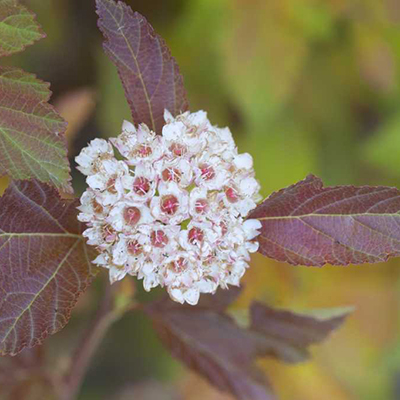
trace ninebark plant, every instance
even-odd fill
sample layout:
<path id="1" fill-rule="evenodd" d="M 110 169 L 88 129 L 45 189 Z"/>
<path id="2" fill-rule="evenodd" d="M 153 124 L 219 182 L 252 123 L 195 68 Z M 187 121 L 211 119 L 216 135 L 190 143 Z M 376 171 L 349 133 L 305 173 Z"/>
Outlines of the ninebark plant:
<path id="1" fill-rule="evenodd" d="M 168 250 L 171 261 L 166 264 L 176 273 L 162 278 L 153 271 L 160 267 L 150 255 L 143 271 L 131 260 L 127 270 L 120 274 L 112 250 L 107 243 L 89 247 L 81 233 L 95 224 L 86 213 L 78 219 L 80 201 L 73 198 L 65 137 L 66 123 L 48 102 L 50 97 L 49 85 L 39 80 L 33 75 L 14 67 L 0 67 L 0 175 L 7 175 L 11 181 L 0 201 L 0 352 L 8 366 L 0 371 L 0 390 L 28 399 L 27 380 L 12 372 L 17 368 L 34 369 L 34 378 L 41 386 L 39 398 L 75 399 L 92 355 L 103 336 L 116 319 L 133 308 L 140 308 L 153 322 L 160 339 L 174 356 L 208 380 L 211 384 L 241 400 L 268 400 L 277 398 L 256 361 L 259 357 L 274 357 L 289 364 L 304 361 L 309 357 L 309 346 L 320 342 L 342 324 L 349 310 L 309 315 L 279 310 L 255 301 L 246 312 L 247 318 L 239 320 L 228 310 L 241 291 L 227 284 L 237 284 L 247 265 L 233 271 L 229 259 L 248 258 L 247 251 L 257 251 L 266 256 L 289 264 L 321 267 L 326 264 L 341 265 L 382 262 L 400 254 L 400 192 L 397 188 L 344 186 L 324 187 L 320 179 L 311 175 L 300 182 L 274 193 L 256 205 L 237 210 L 236 228 L 224 223 L 216 233 L 212 231 L 214 214 L 206 221 L 199 217 L 191 228 L 183 225 L 190 212 L 185 209 L 180 220 L 175 218 L 169 236 L 182 229 L 183 233 Z M 110 0 L 96 0 L 99 26 L 105 37 L 104 49 L 118 70 L 132 114 L 132 121 L 125 130 L 132 144 L 144 129 L 162 147 L 173 152 L 186 144 L 191 152 L 196 148 L 189 137 L 176 136 L 174 146 L 169 146 L 165 124 L 190 116 L 188 102 L 179 68 L 162 38 L 156 34 L 145 18 L 121 2 Z M 108 285 L 96 316 L 72 357 L 66 371 L 49 376 L 40 364 L 40 350 L 28 351 L 65 326 L 80 295 L 85 292 L 97 274 L 99 268 L 92 263 L 105 248 L 107 256 L 97 263 L 117 270 L 113 277 L 122 278 L 126 273 L 143 277 L 148 269 L 155 273 L 144 285 L 149 289 L 156 284 L 167 287 L 173 300 L 197 305 L 191 305 L 165 300 L 141 304 L 121 293 L 117 285 Z M 7 56 L 22 50 L 44 36 L 33 15 L 14 0 L 0 0 L 0 56 Z M 189 293 L 183 285 L 196 285 L 193 275 L 189 283 L 183 277 L 176 286 L 177 276 L 192 268 L 189 253 L 210 234 L 210 244 L 221 235 L 228 235 L 235 244 L 228 256 L 218 252 L 222 245 L 214 248 L 203 246 L 196 265 L 197 278 L 217 260 L 219 269 L 213 279 L 202 281 L 201 292 L 212 292 L 199 298 L 199 288 Z M 192 196 L 202 178 L 213 178 L 218 171 L 209 168 L 215 158 L 202 160 L 195 150 L 190 159 L 166 161 L 182 167 L 177 176 L 186 175 L 186 196 Z M 156 224 L 160 232 L 168 225 L 170 209 L 160 199 L 129 207 L 137 213 L 145 203 L 150 217 L 146 222 Z M 221 177 L 222 187 L 200 188 L 202 201 L 214 196 L 216 207 L 237 203 L 236 193 Z M 221 162 L 232 162 L 229 173 L 251 169 L 251 156 L 238 156 L 237 149 Z M 167 179 L 173 168 L 156 170 L 153 175 L 142 166 L 144 178 L 139 182 L 147 191 L 155 180 Z M 175 181 L 174 190 L 161 186 L 152 193 L 157 197 L 165 193 L 179 205 L 181 189 Z M 120 233 L 134 254 L 145 243 L 129 241 L 129 234 L 113 231 L 110 245 Z M 219 137 L 206 136 L 207 146 L 227 144 L 230 140 L 218 142 L 221 131 L 210 126 L 206 130 Z M 243 201 L 254 182 L 252 172 L 239 177 L 238 184 L 248 178 L 249 186 L 243 185 Z M 245 237 L 241 247 L 235 241 L 242 227 L 251 226 L 252 233 Z M 121 226 L 137 224 L 140 214 L 130 213 Z M 93 218 L 108 211 L 96 200 Z M 105 189 L 97 182 L 89 184 L 93 193 L 102 194 Z M 133 159 L 124 143 L 118 147 L 121 152 L 128 151 L 127 174 Z M 173 252 L 185 246 L 185 257 L 177 258 Z M 157 245 L 167 238 L 156 231 L 155 239 Z M 194 213 L 202 214 L 194 202 Z M 122 187 L 122 197 L 130 190 Z"/>

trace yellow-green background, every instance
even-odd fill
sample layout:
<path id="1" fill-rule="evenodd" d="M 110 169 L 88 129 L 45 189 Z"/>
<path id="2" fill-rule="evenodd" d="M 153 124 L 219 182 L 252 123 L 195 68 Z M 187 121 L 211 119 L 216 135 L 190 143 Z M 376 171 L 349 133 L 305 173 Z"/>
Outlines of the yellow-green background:
<path id="1" fill-rule="evenodd" d="M 264 195 L 302 179 L 311 172 L 321 177 L 327 185 L 349 184 L 392 185 L 400 187 L 400 1 L 394 0 L 127 0 L 134 9 L 143 13 L 167 42 L 181 67 L 192 110 L 205 109 L 214 124 L 231 127 L 241 152 L 248 151 L 253 155 L 257 174 Z M 398 260 L 379 265 L 313 268 L 294 267 L 256 256 L 245 277 L 246 289 L 237 306 L 243 307 L 256 298 L 278 306 L 295 309 L 356 305 L 356 310 L 345 325 L 324 344 L 313 348 L 313 361 L 294 367 L 270 361 L 261 362 L 282 400 L 391 400 L 400 398 L 400 264 Z M 74 127 L 69 133 L 71 158 L 92 137 L 118 135 L 123 119 L 129 119 L 129 111 L 114 67 L 102 52 L 100 35 L 97 31 L 93 0 L 27 0 L 23 2 L 36 13 L 48 37 L 20 55 L 1 60 L 2 64 L 17 65 L 52 83 L 54 101 Z M 116 325 L 107 337 L 95 358 L 84 385 L 81 399 L 222 400 L 230 397 L 220 395 L 169 357 L 159 344 L 148 322 L 141 315 L 129 315 Z M 79 304 L 72 322 L 59 334 L 48 340 L 51 359 L 56 362 L 63 358 L 96 307 L 101 291 L 96 285 Z M 82 191 L 82 178 L 76 175 L 75 188 Z M 140 298 L 147 301 L 149 295 L 138 289 Z"/>

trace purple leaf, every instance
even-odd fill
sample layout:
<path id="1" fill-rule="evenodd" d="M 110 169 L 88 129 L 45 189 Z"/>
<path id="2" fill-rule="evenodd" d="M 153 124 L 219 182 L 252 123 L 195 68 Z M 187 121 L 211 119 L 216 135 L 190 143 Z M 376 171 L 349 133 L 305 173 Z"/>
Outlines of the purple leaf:
<path id="1" fill-rule="evenodd" d="M 308 346 L 322 342 L 333 331 L 340 327 L 352 309 L 321 310 L 309 315 L 296 313 L 284 310 L 278 310 L 257 302 L 254 302 L 251 307 L 251 329 L 262 334 L 270 349 L 269 354 L 286 362 L 294 363 L 303 361 L 309 358 Z"/>
<path id="2" fill-rule="evenodd" d="M 387 261 L 388 257 L 400 256 L 400 192 L 397 188 L 383 187 L 359 187 L 349 186 L 323 187 L 322 180 L 311 175 L 304 180 L 271 195 L 250 214 L 248 218 L 258 218 L 262 224 L 261 233 L 258 239 L 260 245 L 259 252 L 269 257 L 295 265 L 322 266 L 327 263 L 339 265 L 370 263 Z"/>
<path id="3" fill-rule="evenodd" d="M 253 303 L 245 318 L 243 318 L 243 310 L 224 312 L 239 294 L 241 290 L 228 291 L 220 291 L 215 295 L 204 295 L 198 306 L 180 305 L 167 299 L 151 304 L 145 310 L 152 320 L 161 340 L 174 356 L 204 377 L 213 385 L 222 391 L 229 392 L 240 400 L 248 399 L 261 400 L 274 398 L 267 380 L 255 362 L 260 357 L 271 356 L 285 362 L 294 363 L 309 359 L 309 346 L 321 342 L 342 324 L 351 309 L 318 310 L 307 314 L 275 309 L 257 302 Z"/>
<path id="4" fill-rule="evenodd" d="M 33 75 L 14 68 L 0 67 L 0 175 L 8 175 L 13 179 L 23 180 L 28 179 L 35 179 L 52 184 L 63 191 L 72 192 L 64 133 L 66 129 L 66 123 L 48 102 L 51 94 L 48 84 L 39 80 Z"/>
<path id="5" fill-rule="evenodd" d="M 15 0 L 0 0 L 0 56 L 6 56 L 21 51 L 38 40 L 46 36 L 45 35 L 35 20 L 35 15 L 22 6 Z"/>
<path id="6" fill-rule="evenodd" d="M 230 393 L 240 400 L 271 400 L 275 398 L 272 394 L 269 384 L 261 370 L 255 364 L 256 358 L 264 354 L 266 350 L 262 337 L 238 326 L 233 319 L 223 312 L 199 305 L 195 307 L 179 305 L 168 300 L 166 300 L 149 306 L 146 311 L 152 319 L 156 330 L 165 346 L 169 349 L 174 356 L 204 377 L 213 385 L 220 390 Z M 212 295 L 210 301 L 206 304 L 212 304 Z"/>
<path id="7" fill-rule="evenodd" d="M 195 307 L 197 308 L 199 307 L 207 309 L 212 309 L 215 311 L 223 312 L 233 303 L 238 299 L 243 290 L 243 286 L 241 287 L 230 286 L 228 290 L 222 289 L 218 290 L 215 295 L 210 295 L 200 296 L 199 304 Z M 193 306 L 186 304 L 187 308 L 193 309 Z"/>
<path id="8" fill-rule="evenodd" d="M 77 210 L 78 200 L 61 200 L 54 188 L 35 182 L 24 181 L 12 183 L 0 199 L 0 294 L 0 354 L 15 355 L 24 348 L 40 344 L 47 335 L 55 333 L 65 326 L 69 318 L 71 310 L 75 305 L 81 293 L 85 291 L 94 275 L 90 260 L 94 255 L 90 254 L 81 234 L 83 228 L 77 220 Z"/>
<path id="9" fill-rule="evenodd" d="M 97 12 L 100 18 L 98 24 L 106 39 L 104 46 L 105 51 L 117 68 L 125 90 L 125 94 L 131 109 L 134 124 L 144 123 L 157 133 L 161 133 L 161 129 L 164 124 L 164 109 L 168 109 L 172 114 L 176 115 L 188 109 L 188 104 L 182 78 L 177 64 L 163 39 L 155 33 L 153 29 L 143 16 L 137 13 L 133 13 L 132 9 L 121 1 L 117 3 L 113 0 L 96 0 L 97 6 Z"/>

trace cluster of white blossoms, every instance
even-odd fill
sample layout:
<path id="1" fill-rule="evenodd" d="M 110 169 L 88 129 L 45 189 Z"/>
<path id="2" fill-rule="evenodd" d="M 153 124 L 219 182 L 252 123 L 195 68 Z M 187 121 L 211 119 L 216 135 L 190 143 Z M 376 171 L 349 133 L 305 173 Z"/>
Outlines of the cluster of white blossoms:
<path id="1" fill-rule="evenodd" d="M 257 220 L 245 218 L 260 199 L 258 182 L 254 179 L 253 160 L 249 154 L 239 154 L 229 129 L 221 129 L 211 125 L 205 112 L 185 113 L 174 118 L 167 110 L 162 135 L 157 135 L 143 124 L 136 127 L 125 120 L 122 133 L 116 138 L 110 139 L 111 143 L 101 139 L 94 139 L 76 158 L 80 171 L 87 176 L 88 188 L 81 197 L 79 220 L 89 225 L 84 234 L 90 245 L 96 246 L 100 253 L 93 263 L 109 269 L 111 283 L 121 279 L 127 274 L 143 279 L 144 288 L 148 291 L 159 285 L 165 287 L 173 300 L 182 303 L 197 304 L 200 293 L 214 293 L 219 286 L 226 289 L 228 285 L 238 285 L 248 265 L 249 253 L 257 251 L 258 243 L 253 240 L 259 233 L 262 224 Z M 113 144 L 122 157 L 115 158 Z"/>

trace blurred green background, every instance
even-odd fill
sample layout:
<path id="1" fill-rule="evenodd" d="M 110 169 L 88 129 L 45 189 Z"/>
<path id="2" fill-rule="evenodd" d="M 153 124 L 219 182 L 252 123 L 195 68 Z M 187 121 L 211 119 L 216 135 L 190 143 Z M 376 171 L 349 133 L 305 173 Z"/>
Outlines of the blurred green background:
<path id="1" fill-rule="evenodd" d="M 257 175 L 265 195 L 302 179 L 311 172 L 323 178 L 326 185 L 351 184 L 389 185 L 400 186 L 400 1 L 393 0 L 127 0 L 134 10 L 142 13 L 166 40 L 183 73 L 192 111 L 202 109 L 207 110 L 212 123 L 231 127 L 241 152 L 248 151 L 253 155 Z M 297 309 L 356 305 L 356 311 L 346 324 L 325 343 L 313 349 L 314 361 L 298 366 L 287 366 L 271 361 L 261 362 L 282 400 L 391 400 L 400 398 L 400 261 L 396 260 L 380 265 L 317 268 L 293 267 L 255 256 L 244 280 L 247 287 L 235 307 L 244 307 L 256 298 L 277 306 Z M 123 118 L 128 120 L 130 114 L 114 67 L 101 50 L 101 34 L 97 31 L 94 0 L 27 0 L 22 2 L 35 12 L 48 37 L 19 55 L 2 60 L 2 64 L 17 65 L 52 83 L 53 101 L 71 125 L 68 135 L 71 160 L 90 139 L 99 136 L 107 137 L 119 134 Z M 217 393 L 200 379 L 183 368 L 163 350 L 146 319 L 138 314 L 132 314 L 117 323 L 107 336 L 91 366 L 80 399 L 226 400 L 231 398 Z M 101 295 L 101 279 L 80 302 L 71 323 L 60 333 L 48 340 L 49 359 L 60 360 L 65 356 L 94 311 Z M 75 186 L 78 192 L 83 190 L 83 178 L 76 174 Z M 138 297 L 147 301 L 151 295 L 143 293 L 137 284 Z"/>

